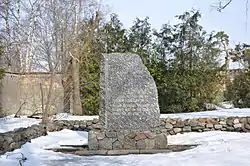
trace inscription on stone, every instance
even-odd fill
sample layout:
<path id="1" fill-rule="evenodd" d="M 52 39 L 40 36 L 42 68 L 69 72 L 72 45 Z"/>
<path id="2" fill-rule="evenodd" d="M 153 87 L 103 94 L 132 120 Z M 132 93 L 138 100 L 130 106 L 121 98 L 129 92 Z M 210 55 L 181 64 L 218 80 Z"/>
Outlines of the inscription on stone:
<path id="1" fill-rule="evenodd" d="M 100 109 L 99 118 L 102 125 L 107 129 L 117 131 L 121 130 L 134 129 L 148 129 L 156 127 L 159 123 L 160 114 L 158 102 L 157 88 L 153 79 L 146 67 L 143 64 L 139 56 L 135 54 L 126 53 L 122 54 L 118 53 L 111 54 L 104 54 L 102 58 L 101 64 L 100 87 Z"/>

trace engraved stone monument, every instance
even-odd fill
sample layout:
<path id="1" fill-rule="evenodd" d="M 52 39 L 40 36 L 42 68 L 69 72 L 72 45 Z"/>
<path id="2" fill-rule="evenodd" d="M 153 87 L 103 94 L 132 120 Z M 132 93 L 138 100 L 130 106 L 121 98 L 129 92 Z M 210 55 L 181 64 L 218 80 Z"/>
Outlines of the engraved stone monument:
<path id="1" fill-rule="evenodd" d="M 100 81 L 100 102 L 99 119 L 102 129 L 97 131 L 90 131 L 88 135 L 88 145 L 90 150 L 124 150 L 128 149 L 132 150 L 163 149 L 167 147 L 167 133 L 162 133 L 158 127 L 160 122 L 160 112 L 158 102 L 158 97 L 156 85 L 153 78 L 138 55 L 129 53 L 113 53 L 111 54 L 106 54 L 102 55 Z"/>
<path id="2" fill-rule="evenodd" d="M 100 113 L 99 118 L 102 125 L 107 129 L 113 130 L 117 131 L 127 129 L 149 129 L 157 126 L 159 122 L 160 112 L 158 102 L 158 98 L 157 89 L 153 78 L 147 69 L 142 62 L 141 58 L 137 55 L 133 54 L 124 54 L 114 53 L 112 54 L 104 54 L 101 64 L 100 88 Z"/>

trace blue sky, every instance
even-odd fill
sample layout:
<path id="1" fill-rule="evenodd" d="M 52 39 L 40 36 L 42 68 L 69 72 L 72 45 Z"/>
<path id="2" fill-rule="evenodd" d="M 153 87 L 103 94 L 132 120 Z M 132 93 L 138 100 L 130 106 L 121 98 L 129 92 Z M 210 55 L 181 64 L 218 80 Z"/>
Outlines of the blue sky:
<path id="1" fill-rule="evenodd" d="M 230 36 L 231 44 L 236 44 L 239 42 L 245 42 L 250 43 L 250 21 L 247 25 L 246 8 L 246 4 L 245 0 L 234 0 L 221 14 L 211 6 L 220 0 L 104 0 L 110 7 L 110 11 L 118 14 L 122 22 L 126 28 L 131 26 L 136 17 L 142 19 L 149 15 L 151 25 L 153 28 L 160 29 L 162 24 L 169 22 L 173 25 L 175 23 L 174 16 L 180 14 L 193 8 L 201 11 L 202 17 L 200 22 L 204 29 L 209 32 L 214 30 L 217 31 L 224 31 Z"/>

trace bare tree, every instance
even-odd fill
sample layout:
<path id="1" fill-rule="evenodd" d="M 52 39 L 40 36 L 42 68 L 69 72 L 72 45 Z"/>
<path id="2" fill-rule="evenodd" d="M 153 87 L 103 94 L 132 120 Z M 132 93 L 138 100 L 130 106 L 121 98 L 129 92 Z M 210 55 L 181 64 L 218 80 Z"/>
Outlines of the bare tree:
<path id="1" fill-rule="evenodd" d="M 80 92 L 79 73 L 79 66 L 83 59 L 82 57 L 87 51 L 93 37 L 93 34 L 98 25 L 99 16 L 95 15 L 96 11 L 102 11 L 102 4 L 96 0 L 30 0 L 26 1 L 16 0 L 3 0 L 4 4 L 0 4 L 0 8 L 5 10 L 0 10 L 0 23 L 5 23 L 0 26 L 0 36 L 4 38 L 5 52 L 5 63 L 12 67 L 9 70 L 19 72 L 44 71 L 53 73 L 56 72 L 61 72 L 63 76 L 62 82 L 63 82 L 65 98 L 65 111 L 69 112 L 71 97 L 73 101 L 73 113 L 79 115 L 83 114 Z M 79 40 L 79 35 L 84 31 L 89 31 L 84 40 Z M 83 20 L 92 20 L 93 25 L 84 27 L 83 24 Z"/>

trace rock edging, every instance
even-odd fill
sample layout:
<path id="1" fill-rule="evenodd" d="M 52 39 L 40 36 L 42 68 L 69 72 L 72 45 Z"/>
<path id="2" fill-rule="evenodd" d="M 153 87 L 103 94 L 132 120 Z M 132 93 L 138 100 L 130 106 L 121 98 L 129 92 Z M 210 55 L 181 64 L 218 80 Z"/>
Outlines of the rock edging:
<path id="1" fill-rule="evenodd" d="M 101 126 L 98 119 L 89 120 L 81 121 L 77 120 L 73 121 L 57 120 L 50 124 L 46 125 L 41 124 L 33 125 L 29 127 L 16 129 L 12 131 L 4 133 L 0 133 L 0 155 L 6 153 L 4 152 L 12 151 L 19 148 L 27 142 L 29 142 L 33 139 L 38 137 L 47 135 L 47 131 L 51 132 L 58 131 L 65 129 L 80 131 L 98 131 L 103 130 Z M 218 131 L 237 132 L 250 132 L 250 117 L 230 117 L 226 118 L 204 118 L 182 119 L 175 119 L 169 118 L 161 119 L 161 123 L 155 130 L 156 134 L 165 133 L 168 135 L 174 135 L 179 133 L 194 132 Z"/>
<path id="2" fill-rule="evenodd" d="M 37 124 L 39 125 L 33 125 L 29 127 L 25 128 L 20 128 L 4 133 L 0 133 L 0 155 L 4 154 L 6 152 L 21 148 L 21 146 L 28 142 L 30 142 L 32 138 L 33 139 L 43 136 L 47 135 L 46 126 L 41 124 Z"/>

